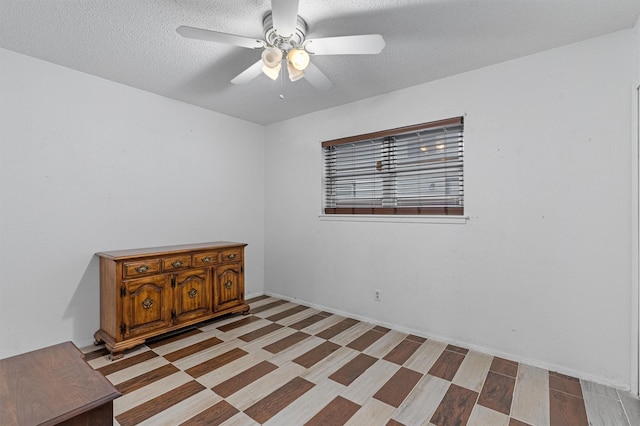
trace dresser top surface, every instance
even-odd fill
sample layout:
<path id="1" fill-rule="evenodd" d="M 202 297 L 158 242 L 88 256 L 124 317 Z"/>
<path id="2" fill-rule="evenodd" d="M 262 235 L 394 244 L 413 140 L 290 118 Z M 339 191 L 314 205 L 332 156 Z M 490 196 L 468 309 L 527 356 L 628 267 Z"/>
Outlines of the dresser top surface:
<path id="1" fill-rule="evenodd" d="M 152 256 L 156 256 L 189 252 L 199 250 L 211 250 L 235 247 L 246 247 L 246 243 L 222 241 L 218 241 L 216 242 L 208 242 L 177 245 L 173 245 L 153 247 L 121 250 L 99 252 L 95 254 L 100 257 L 117 260 L 121 258 L 130 258 Z"/>
<path id="2" fill-rule="evenodd" d="M 83 360 L 81 352 L 70 341 L 13 357 L 0 360 L 0 424 L 55 424 L 117 398 L 120 394 L 100 373 L 94 370 Z"/>

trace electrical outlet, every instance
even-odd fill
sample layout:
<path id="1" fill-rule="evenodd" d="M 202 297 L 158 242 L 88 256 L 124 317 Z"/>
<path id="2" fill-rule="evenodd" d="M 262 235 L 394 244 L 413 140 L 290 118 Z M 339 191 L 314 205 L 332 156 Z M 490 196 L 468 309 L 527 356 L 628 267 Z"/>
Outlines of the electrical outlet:
<path id="1" fill-rule="evenodd" d="M 380 296 L 381 292 L 379 289 L 375 289 L 374 292 L 374 299 L 375 301 L 379 301 L 381 300 Z"/>

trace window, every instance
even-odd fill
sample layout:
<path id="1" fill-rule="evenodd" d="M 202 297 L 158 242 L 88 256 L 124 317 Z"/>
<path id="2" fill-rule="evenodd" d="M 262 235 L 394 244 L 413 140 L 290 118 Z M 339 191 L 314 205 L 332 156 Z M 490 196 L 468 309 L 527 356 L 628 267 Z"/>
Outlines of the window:
<path id="1" fill-rule="evenodd" d="M 340 139 L 322 142 L 324 158 L 324 214 L 373 214 L 396 215 L 464 215 L 463 146 L 463 117 L 444 120 Z"/>

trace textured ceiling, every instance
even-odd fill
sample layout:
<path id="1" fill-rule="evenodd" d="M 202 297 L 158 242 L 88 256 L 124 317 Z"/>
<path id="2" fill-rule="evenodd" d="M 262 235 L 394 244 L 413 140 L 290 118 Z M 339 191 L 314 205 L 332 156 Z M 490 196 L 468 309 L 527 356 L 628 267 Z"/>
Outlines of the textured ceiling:
<path id="1" fill-rule="evenodd" d="M 380 55 L 316 56 L 311 59 L 335 84 L 331 90 L 319 91 L 306 82 L 273 81 L 263 75 L 244 85 L 231 85 L 230 80 L 260 58 L 260 51 L 184 38 L 174 31 L 179 25 L 186 25 L 262 39 L 262 18 L 271 8 L 270 0 L 0 0 L 0 47 L 8 49 L 110 80 L 257 123 L 266 124 L 452 75 L 615 31 L 633 27 L 640 14 L 640 0 L 628 0 L 300 0 L 299 14 L 308 24 L 307 38 L 381 33 L 387 44 Z"/>

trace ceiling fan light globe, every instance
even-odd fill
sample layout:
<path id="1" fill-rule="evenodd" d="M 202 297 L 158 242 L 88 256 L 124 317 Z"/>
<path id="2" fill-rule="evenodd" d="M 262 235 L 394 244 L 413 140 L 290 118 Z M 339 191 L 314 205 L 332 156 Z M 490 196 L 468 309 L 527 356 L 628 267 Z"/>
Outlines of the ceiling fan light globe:
<path id="1" fill-rule="evenodd" d="M 288 63 L 287 66 L 288 73 L 290 81 L 294 82 L 299 80 L 304 77 L 304 71 L 296 69 L 297 68 L 293 67 L 291 63 Z"/>
<path id="2" fill-rule="evenodd" d="M 263 63 L 266 67 L 273 68 L 279 68 L 282 60 L 283 54 L 281 50 L 275 47 L 268 47 L 263 51 L 261 56 Z"/>
<path id="3" fill-rule="evenodd" d="M 263 65 L 262 70 L 263 73 L 273 80 L 277 80 L 278 77 L 281 69 L 281 64 L 279 63 L 274 67 L 269 67 L 265 65 Z"/>
<path id="4" fill-rule="evenodd" d="M 287 55 L 287 60 L 290 65 L 297 70 L 302 71 L 308 67 L 310 61 L 309 54 L 303 49 L 294 48 L 290 50 Z"/>

